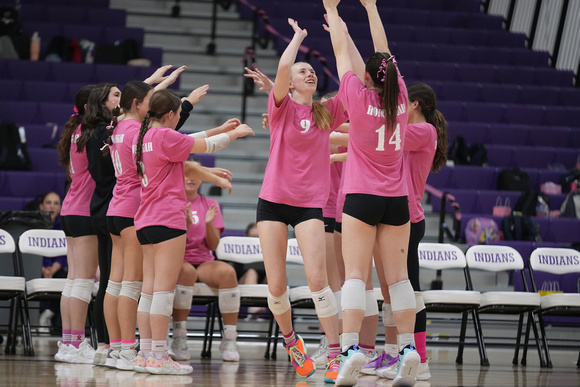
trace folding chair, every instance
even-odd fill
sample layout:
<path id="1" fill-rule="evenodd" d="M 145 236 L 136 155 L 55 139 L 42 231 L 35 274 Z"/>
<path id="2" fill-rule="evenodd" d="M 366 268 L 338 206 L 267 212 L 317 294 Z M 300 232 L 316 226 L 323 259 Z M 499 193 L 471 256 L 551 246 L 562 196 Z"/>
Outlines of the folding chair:
<path id="1" fill-rule="evenodd" d="M 526 314 L 528 315 L 526 334 L 528 334 L 530 325 L 533 329 L 538 351 L 541 368 L 546 366 L 542 351 L 535 319 L 535 315 L 540 309 L 540 294 L 528 292 L 523 270 L 524 266 L 523 260 L 518 251 L 511 247 L 498 245 L 476 245 L 469 248 L 466 253 L 467 266 L 466 270 L 468 290 L 473 290 L 473 286 L 470 271 L 474 269 L 497 273 L 503 271 L 520 270 L 524 286 L 525 292 L 511 291 L 487 291 L 481 293 L 480 305 L 478 309 L 478 314 L 518 315 L 519 319 L 516 340 L 516 344 L 512 364 L 517 365 L 521 340 L 523 321 Z M 524 344 L 529 339 L 525 337 Z M 522 359 L 523 366 L 526 360 Z"/>
<path id="2" fill-rule="evenodd" d="M 538 288 L 537 283 L 539 282 L 538 273 L 548 273 L 561 276 L 570 273 L 580 273 L 580 253 L 576 250 L 564 248 L 537 248 L 531 253 L 529 263 L 530 278 L 533 292 L 538 292 Z M 552 364 L 545 332 L 544 323 L 544 316 L 580 316 L 580 294 L 576 293 L 554 293 L 541 296 L 540 299 L 541 306 L 538 316 L 545 352 L 547 367 L 552 368 Z M 576 366 L 580 367 L 580 351 Z M 525 349 L 523 357 L 525 358 Z"/>
<path id="3" fill-rule="evenodd" d="M 15 242 L 10 233 L 0 228 L 0 253 L 10 254 L 13 260 L 14 276 L 0 276 L 0 300 L 10 301 L 10 308 L 7 335 L 7 341 L 5 347 L 5 354 L 15 354 L 16 338 L 16 331 L 19 319 L 24 348 L 24 356 L 34 356 L 34 351 L 31 336 L 30 323 L 25 290 L 25 278 L 19 275 L 19 271 L 16 259 L 16 247 Z"/>
<path id="4" fill-rule="evenodd" d="M 480 358 L 480 365 L 485 366 L 489 366 L 489 362 L 482 334 L 481 323 L 479 319 L 478 310 L 480 303 L 481 295 L 479 291 L 467 290 L 428 290 L 422 291 L 422 295 L 426 308 L 427 312 L 462 314 L 462 319 L 456 363 L 463 364 L 463 352 L 466 339 L 466 332 L 468 316 L 471 312 Z M 437 243 L 420 243 L 418 248 L 419 254 L 419 263 L 420 267 L 433 270 L 460 269 L 463 270 L 467 287 L 467 282 L 466 261 L 464 253 L 456 246 L 451 244 Z"/>

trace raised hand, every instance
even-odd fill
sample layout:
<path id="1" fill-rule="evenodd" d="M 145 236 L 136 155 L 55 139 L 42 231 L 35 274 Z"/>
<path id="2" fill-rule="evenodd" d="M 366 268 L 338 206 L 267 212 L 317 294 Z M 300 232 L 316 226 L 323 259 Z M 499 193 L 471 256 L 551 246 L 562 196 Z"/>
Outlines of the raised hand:
<path id="1" fill-rule="evenodd" d="M 187 69 L 187 65 L 183 65 L 175 70 L 170 75 L 161 77 L 163 78 L 161 82 L 155 87 L 155 90 L 165 89 L 175 82 L 177 79 L 181 74 L 181 73 Z"/>
<path id="2" fill-rule="evenodd" d="M 291 18 L 288 18 L 288 22 L 289 24 L 293 29 L 296 35 L 301 36 L 299 37 L 305 38 L 308 34 L 306 29 L 301 29 L 298 24 L 298 22 Z"/>
<path id="3" fill-rule="evenodd" d="M 269 124 L 269 116 L 266 112 L 265 114 L 262 114 L 263 119 L 262 120 L 262 125 L 263 129 L 268 130 L 270 129 Z"/>
<path id="4" fill-rule="evenodd" d="M 252 70 L 246 67 L 244 68 L 247 72 L 247 74 L 244 74 L 245 77 L 252 78 L 257 86 L 259 86 L 259 90 L 268 93 L 270 92 L 274 85 L 274 82 L 264 74 L 256 67 Z"/>
<path id="5" fill-rule="evenodd" d="M 222 168 L 217 167 L 213 167 L 209 168 L 210 167 L 204 167 L 208 172 L 213 174 L 221 178 L 224 178 L 228 180 L 228 181 L 232 181 L 233 174 L 229 170 Z"/>
<path id="6" fill-rule="evenodd" d="M 228 119 L 225 123 L 219 126 L 218 129 L 223 133 L 229 132 L 230 131 L 234 129 L 241 124 L 240 120 L 236 118 L 231 118 L 233 119 Z"/>
<path id="7" fill-rule="evenodd" d="M 342 27 L 344 31 L 347 36 L 349 35 L 348 28 L 346 24 L 343 20 L 343 19 L 339 17 L 341 24 Z M 323 29 L 328 32 L 330 33 L 330 30 L 328 26 L 328 17 L 326 13 L 324 16 L 324 17 L 327 24 L 323 24 Z"/>
<path id="8" fill-rule="evenodd" d="M 217 181 L 215 183 L 217 186 L 223 189 L 227 189 L 229 192 L 230 195 L 233 191 L 233 188 L 231 184 L 231 182 L 224 178 L 218 177 Z"/>
<path id="9" fill-rule="evenodd" d="M 205 222 L 206 224 L 211 223 L 212 223 L 215 218 L 216 218 L 218 211 L 218 206 L 216 203 L 212 203 L 208 209 L 206 213 Z"/>
<path id="10" fill-rule="evenodd" d="M 241 124 L 232 131 L 232 133 L 234 133 L 236 138 L 244 137 L 248 135 L 250 135 L 254 136 L 255 134 L 252 128 L 250 127 L 246 124 Z"/>
<path id="11" fill-rule="evenodd" d="M 209 85 L 206 84 L 195 89 L 190 93 L 188 97 L 184 98 L 187 100 L 194 106 L 198 104 L 201 100 L 207 93 L 209 89 Z"/>

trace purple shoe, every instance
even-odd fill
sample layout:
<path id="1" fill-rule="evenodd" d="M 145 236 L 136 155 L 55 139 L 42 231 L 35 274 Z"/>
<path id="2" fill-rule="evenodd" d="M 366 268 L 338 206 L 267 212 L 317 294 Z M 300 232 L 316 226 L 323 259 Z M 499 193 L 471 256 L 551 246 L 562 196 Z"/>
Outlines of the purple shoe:
<path id="1" fill-rule="evenodd" d="M 377 370 L 381 368 L 388 367 L 392 363 L 396 364 L 398 358 L 396 357 L 394 358 L 383 350 L 380 356 L 363 366 L 361 373 L 367 375 L 375 375 Z"/>

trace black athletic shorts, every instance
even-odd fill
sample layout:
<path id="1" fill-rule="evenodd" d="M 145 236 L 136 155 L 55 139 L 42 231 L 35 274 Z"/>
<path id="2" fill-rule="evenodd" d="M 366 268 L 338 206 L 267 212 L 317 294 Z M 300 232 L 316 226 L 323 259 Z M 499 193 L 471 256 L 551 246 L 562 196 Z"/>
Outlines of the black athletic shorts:
<path id="1" fill-rule="evenodd" d="M 335 218 L 324 217 L 323 219 L 325 228 L 325 232 L 333 234 L 335 230 L 335 226 L 336 222 Z"/>
<path id="2" fill-rule="evenodd" d="M 335 231 L 339 233 L 342 233 L 342 222 L 335 222 Z"/>
<path id="3" fill-rule="evenodd" d="M 287 225 L 290 224 L 293 228 L 300 223 L 312 219 L 316 219 L 323 220 L 322 208 L 310 208 L 298 207 L 282 204 L 270 202 L 259 198 L 257 209 L 257 222 L 264 221 L 276 221 L 281 222 Z"/>
<path id="4" fill-rule="evenodd" d="M 96 231 L 95 231 L 90 217 L 86 216 L 68 215 L 64 216 L 61 216 L 61 226 L 66 236 L 71 237 L 78 237 L 92 235 L 96 235 Z"/>
<path id="5" fill-rule="evenodd" d="M 148 226 L 136 231 L 137 237 L 141 245 L 153 244 L 157 244 L 180 236 L 186 234 L 186 230 L 176 229 L 170 228 L 163 226 Z"/>
<path id="6" fill-rule="evenodd" d="M 391 197 L 387 197 L 365 194 L 347 194 L 343 208 L 343 212 L 372 226 L 376 225 L 379 223 L 396 226 L 404 225 L 405 223 L 409 222 L 410 218 L 408 206 L 408 196 Z"/>
<path id="7" fill-rule="evenodd" d="M 125 217 L 113 216 L 107 216 L 107 228 L 110 234 L 120 236 L 121 232 L 126 228 L 134 226 L 134 219 Z"/>

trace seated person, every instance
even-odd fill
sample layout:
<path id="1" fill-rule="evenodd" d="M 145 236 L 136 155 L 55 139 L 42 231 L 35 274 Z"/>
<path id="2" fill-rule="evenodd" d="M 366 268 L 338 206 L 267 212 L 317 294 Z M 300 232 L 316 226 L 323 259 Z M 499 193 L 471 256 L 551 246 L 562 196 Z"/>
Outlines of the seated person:
<path id="1" fill-rule="evenodd" d="M 240 306 L 240 295 L 235 269 L 225 262 L 216 260 L 212 253 L 218 246 L 220 235 L 224 228 L 224 224 L 218 202 L 197 193 L 202 181 L 185 178 L 185 187 L 187 202 L 188 224 L 192 222 L 188 229 L 185 256 L 178 279 L 175 293 L 173 309 L 173 338 L 170 348 L 170 355 L 177 361 L 190 359 L 190 354 L 187 345 L 187 332 L 186 321 L 191 309 L 193 293 L 193 287 L 196 281 L 202 282 L 213 288 L 217 288 L 219 293 L 218 305 L 222 316 L 224 330 L 219 348 L 224 361 L 239 361 L 239 356 L 236 345 L 237 333 L 236 325 Z M 192 160 L 199 163 L 197 159 Z"/>

